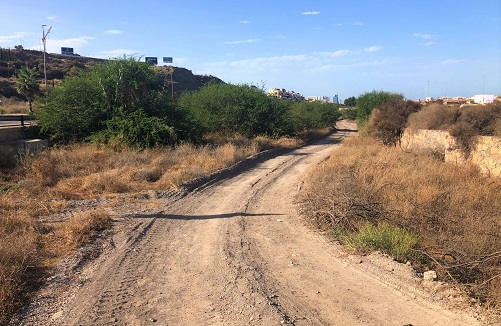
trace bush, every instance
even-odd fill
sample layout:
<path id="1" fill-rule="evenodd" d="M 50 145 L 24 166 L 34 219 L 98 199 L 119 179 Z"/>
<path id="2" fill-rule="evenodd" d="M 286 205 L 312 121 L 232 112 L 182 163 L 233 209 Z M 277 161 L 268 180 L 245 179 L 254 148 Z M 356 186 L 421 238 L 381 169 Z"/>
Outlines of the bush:
<path id="1" fill-rule="evenodd" d="M 53 139 L 65 141 L 74 141 L 81 140 L 105 128 L 105 121 L 112 115 L 111 111 L 104 98 L 98 81 L 95 76 L 88 74 L 81 74 L 81 75 L 65 79 L 61 87 L 58 87 L 49 92 L 44 100 L 39 101 L 37 106 L 34 111 L 35 118 L 37 119 L 42 131 L 49 134 Z"/>
<path id="2" fill-rule="evenodd" d="M 301 131 L 317 129 L 334 126 L 341 115 L 338 110 L 338 106 L 329 103 L 309 102 L 292 102 L 288 115 L 291 122 L 291 126 L 294 132 L 301 132 Z"/>
<path id="3" fill-rule="evenodd" d="M 476 136 L 501 136 L 501 102 L 498 101 L 487 105 L 478 105 L 458 107 L 454 107 L 437 104 L 433 104 L 426 106 L 420 111 L 411 115 L 408 122 L 407 127 L 411 129 L 432 129 L 449 131 L 451 135 L 455 137 L 459 145 L 467 156 L 475 144 Z"/>
<path id="4" fill-rule="evenodd" d="M 220 132 L 224 134 L 228 134 L 239 133 L 245 136 L 250 137 L 258 135 L 278 135 L 287 131 L 288 127 L 285 120 L 287 107 L 283 101 L 269 97 L 261 90 L 249 85 L 237 85 L 216 83 L 212 83 L 198 91 L 182 94 L 179 100 L 179 105 L 187 110 L 189 110 L 198 124 L 202 127 L 204 132 Z"/>
<path id="5" fill-rule="evenodd" d="M 501 120 L 501 105 L 499 102 L 491 104 L 483 106 L 474 106 L 462 108 L 461 113 L 455 124 L 450 127 L 450 134 L 455 137 L 465 154 L 468 155 L 473 147 L 475 146 L 476 136 L 491 136 L 495 135 L 497 122 Z"/>
<path id="6" fill-rule="evenodd" d="M 385 145 L 396 145 L 400 140 L 402 134 L 407 123 L 407 120 L 410 114 L 419 111 L 420 107 L 420 104 L 412 101 L 406 101 L 395 99 L 390 99 L 377 107 L 371 115 L 369 126 L 369 132 L 378 139 Z"/>
<path id="7" fill-rule="evenodd" d="M 414 267 L 436 269 L 442 279 L 449 281 L 453 279 L 463 284 L 476 296 L 501 306 L 501 296 L 499 279 L 501 262 L 501 230 L 499 226 L 501 206 L 501 181 L 482 177 L 476 169 L 446 164 L 430 157 L 406 153 L 397 148 L 382 146 L 373 139 L 366 137 L 357 137 L 349 140 L 326 161 L 310 174 L 310 180 L 302 190 L 301 201 L 303 211 L 313 223 L 323 229 L 343 228 L 345 233 L 359 231 L 366 220 L 372 225 L 380 225 L 384 222 L 418 234 L 420 251 L 433 258 L 428 260 L 430 265 L 422 266 L 427 261 L 418 261 Z M 371 242 L 372 236 L 361 236 L 364 243 Z"/>
<path id="8" fill-rule="evenodd" d="M 456 106 L 448 106 L 436 103 L 432 103 L 425 106 L 419 111 L 411 114 L 407 123 L 407 128 L 415 130 L 419 129 L 432 130 L 446 130 L 456 122 L 460 114 L 460 108 Z"/>
<path id="9" fill-rule="evenodd" d="M 357 231 L 351 232 L 341 229 L 334 230 L 334 235 L 339 238 L 342 243 L 349 248 L 363 251 L 372 250 L 379 250 L 390 255 L 397 260 L 401 262 L 405 262 L 416 256 L 415 250 L 418 244 L 418 236 L 414 233 L 396 226 L 391 225 L 387 222 L 383 222 L 376 225 L 369 222 L 362 222 Z"/>
<path id="10" fill-rule="evenodd" d="M 356 100 L 357 114 L 357 118 L 358 126 L 361 127 L 367 124 L 370 116 L 373 110 L 380 105 L 391 99 L 403 100 L 403 95 L 389 92 L 372 90 L 371 92 L 367 92 L 359 96 Z"/>
<path id="11" fill-rule="evenodd" d="M 115 60 L 110 60 L 92 67 L 89 71 L 74 71 L 75 76 L 66 78 L 60 86 L 49 92 L 45 101 L 40 101 L 34 113 L 43 132 L 48 133 L 53 139 L 66 142 L 90 140 L 138 148 L 142 148 L 173 143 L 181 138 L 194 137 L 198 135 L 188 114 L 174 105 L 166 94 L 162 78 L 149 66 L 132 58 L 122 58 Z"/>
<path id="12" fill-rule="evenodd" d="M 128 114 L 120 109 L 111 119 L 106 121 L 106 129 L 93 135 L 88 139 L 101 143 L 105 143 L 120 147 L 124 145 L 131 148 L 140 149 L 155 147 L 161 145 L 171 145 L 178 141 L 174 128 L 168 126 L 164 120 L 158 117 L 150 117 L 141 109 Z"/>

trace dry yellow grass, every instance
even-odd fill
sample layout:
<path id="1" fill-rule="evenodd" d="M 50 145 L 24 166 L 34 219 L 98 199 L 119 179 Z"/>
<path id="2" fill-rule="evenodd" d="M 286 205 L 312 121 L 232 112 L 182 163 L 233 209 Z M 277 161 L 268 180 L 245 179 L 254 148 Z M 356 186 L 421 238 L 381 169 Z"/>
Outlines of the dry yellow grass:
<path id="1" fill-rule="evenodd" d="M 19 113 L 27 114 L 29 113 L 29 109 L 28 102 L 17 100 L 19 99 L 13 98 L 1 98 L 0 109 L 0 114 L 21 114 Z"/>
<path id="2" fill-rule="evenodd" d="M 353 221 L 368 220 L 375 223 L 384 221 L 413 231 L 421 236 L 420 247 L 427 252 L 434 268 L 438 268 L 443 278 L 448 280 L 452 278 L 468 287 L 473 295 L 493 305 L 501 305 L 501 193 L 501 180 L 484 177 L 473 167 L 463 168 L 441 162 L 430 157 L 405 153 L 394 147 L 385 147 L 368 138 L 361 137 L 350 140 L 326 162 L 311 174 L 311 184 L 305 190 L 303 202 L 305 209 L 315 223 L 325 228 L 338 224 L 349 228 L 357 224 Z"/>

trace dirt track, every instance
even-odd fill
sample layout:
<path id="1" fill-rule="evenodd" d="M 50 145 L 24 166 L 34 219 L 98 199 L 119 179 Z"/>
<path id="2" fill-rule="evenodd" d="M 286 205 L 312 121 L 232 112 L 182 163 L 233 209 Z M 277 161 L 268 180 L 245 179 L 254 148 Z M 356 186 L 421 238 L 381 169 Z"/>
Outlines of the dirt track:
<path id="1" fill-rule="evenodd" d="M 276 325 L 282 324 L 311 325 L 480 325 L 471 312 L 446 309 L 428 295 L 408 266 L 397 264 L 390 259 L 380 255 L 361 257 L 346 255 L 339 246 L 330 242 L 322 235 L 306 226 L 299 216 L 294 200 L 308 169 L 328 156 L 349 132 L 340 132 L 323 141 L 268 159 L 257 159 L 237 172 L 219 175 L 218 179 L 181 197 L 159 199 L 157 209 L 117 218 L 115 233 L 98 259 L 83 266 L 76 266 L 55 276 L 39 301 L 34 303 L 21 324 L 30 325 Z"/>

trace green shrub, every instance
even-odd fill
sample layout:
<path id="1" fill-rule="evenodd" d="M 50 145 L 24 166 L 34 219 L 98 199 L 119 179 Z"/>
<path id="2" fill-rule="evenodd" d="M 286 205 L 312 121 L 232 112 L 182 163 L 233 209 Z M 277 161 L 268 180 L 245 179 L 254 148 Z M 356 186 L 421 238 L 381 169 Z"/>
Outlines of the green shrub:
<path id="1" fill-rule="evenodd" d="M 362 223 L 358 230 L 354 232 L 338 227 L 332 230 L 333 236 L 340 240 L 343 245 L 352 250 L 359 250 L 365 252 L 374 250 L 378 250 L 391 256 L 401 262 L 405 262 L 415 257 L 419 238 L 416 234 L 396 226 L 393 226 L 385 222 L 375 225 L 367 221 Z"/>
<path id="2" fill-rule="evenodd" d="M 96 142 L 109 144 L 120 147 L 124 145 L 129 148 L 142 149 L 154 147 L 161 145 L 169 145 L 173 144 L 177 141 L 177 137 L 173 127 L 168 126 L 164 120 L 158 117 L 150 117 L 142 110 L 138 110 L 131 113 L 127 113 L 120 109 L 110 120 L 106 121 L 107 128 L 89 137 L 89 139 Z"/>
<path id="3" fill-rule="evenodd" d="M 81 140 L 95 132 L 102 130 L 105 126 L 104 123 L 111 115 L 111 111 L 106 102 L 96 77 L 88 74 L 81 74 L 81 75 L 65 79 L 61 87 L 57 87 L 48 93 L 45 99 L 40 99 L 34 111 L 34 115 L 37 120 L 42 132 L 47 133 L 54 139 L 66 141 L 72 141 Z"/>
<path id="4" fill-rule="evenodd" d="M 341 115 L 338 110 L 338 106 L 329 103 L 309 102 L 291 102 L 291 107 L 288 113 L 292 128 L 294 132 L 299 132 L 307 130 L 318 129 L 326 127 L 333 127 Z"/>
<path id="5" fill-rule="evenodd" d="M 42 131 L 50 135 L 53 139 L 66 142 L 88 140 L 127 146 L 137 148 L 142 148 L 165 144 L 171 144 L 181 138 L 186 139 L 200 135 L 199 128 L 191 121 L 188 113 L 175 105 L 165 91 L 163 81 L 153 68 L 131 57 L 107 61 L 92 67 L 89 71 L 74 71 L 75 76 L 66 78 L 61 85 L 48 93 L 45 101 L 39 101 L 35 114 Z"/>
<path id="6" fill-rule="evenodd" d="M 238 133 L 245 136 L 268 135 L 275 135 L 284 133 L 288 128 L 285 117 L 287 108 L 283 101 L 269 97 L 261 90 L 255 87 L 247 85 L 237 85 L 217 83 L 211 83 L 198 91 L 182 94 L 179 99 L 179 105 L 187 110 L 189 110 L 204 132 L 218 132 L 226 134 Z"/>

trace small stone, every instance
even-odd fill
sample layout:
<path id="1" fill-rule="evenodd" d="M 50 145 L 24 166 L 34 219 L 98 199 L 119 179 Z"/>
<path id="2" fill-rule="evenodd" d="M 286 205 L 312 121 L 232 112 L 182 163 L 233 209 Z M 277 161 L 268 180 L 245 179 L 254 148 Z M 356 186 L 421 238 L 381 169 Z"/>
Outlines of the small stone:
<path id="1" fill-rule="evenodd" d="M 435 271 L 427 271 L 423 273 L 423 279 L 428 281 L 432 281 L 436 279 L 437 277 L 437 275 Z"/>
<path id="2" fill-rule="evenodd" d="M 157 319 L 153 318 L 152 318 L 147 319 L 151 322 L 155 323 L 156 321 L 157 323 Z"/>
<path id="3" fill-rule="evenodd" d="M 277 219 L 277 222 L 282 222 L 282 220 L 281 219 Z"/>

